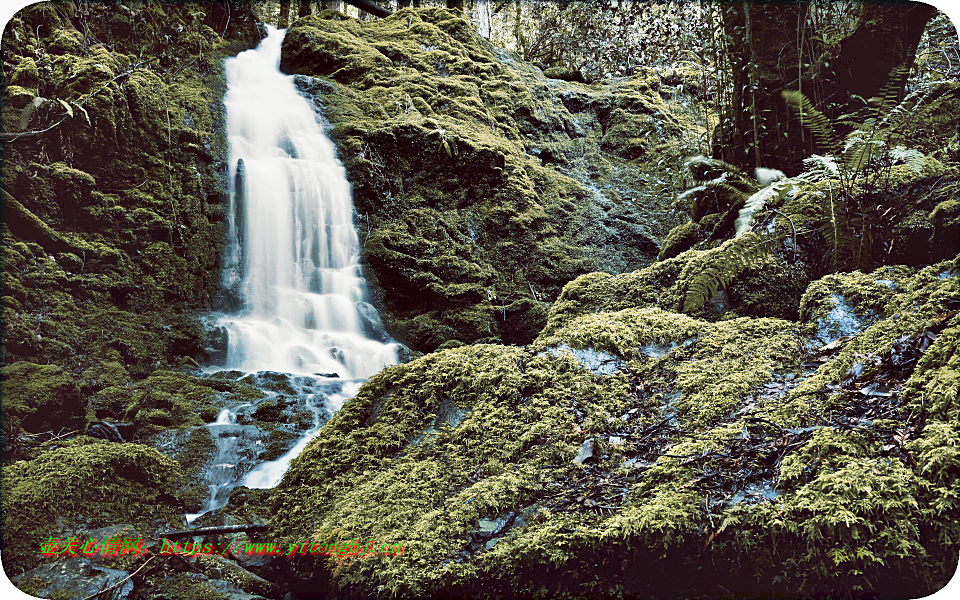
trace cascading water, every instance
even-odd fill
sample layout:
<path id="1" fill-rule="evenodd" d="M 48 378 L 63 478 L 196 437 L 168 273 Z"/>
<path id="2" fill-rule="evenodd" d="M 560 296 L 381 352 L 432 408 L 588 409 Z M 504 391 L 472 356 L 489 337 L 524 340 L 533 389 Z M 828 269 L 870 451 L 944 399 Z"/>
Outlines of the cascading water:
<path id="1" fill-rule="evenodd" d="M 318 122 L 312 105 L 298 93 L 291 77 L 279 71 L 281 45 L 285 31 L 268 27 L 268 35 L 257 48 L 227 60 L 227 91 L 225 101 L 230 145 L 230 227 L 226 287 L 238 287 L 243 306 L 240 316 L 221 320 L 230 334 L 226 368 L 248 371 L 265 370 L 307 375 L 336 373 L 340 378 L 366 378 L 396 361 L 396 346 L 367 338 L 361 331 L 361 317 L 357 304 L 363 300 L 364 282 L 360 274 L 358 237 L 353 224 L 353 202 L 344 167 L 336 158 L 334 146 Z"/>
<path id="2" fill-rule="evenodd" d="M 225 100 L 229 140 L 230 188 L 229 230 L 224 285 L 239 300 L 236 314 L 219 317 L 219 324 L 227 329 L 229 341 L 224 369 L 251 373 L 267 371 L 289 374 L 289 384 L 314 416 L 314 426 L 280 459 L 258 465 L 241 482 L 248 487 L 274 487 L 290 462 L 318 432 L 321 424 L 357 390 L 364 379 L 397 361 L 396 346 L 363 335 L 363 321 L 370 318 L 370 306 L 363 304 L 365 285 L 359 266 L 359 240 L 353 225 L 353 205 L 349 181 L 311 103 L 298 93 L 292 78 L 279 71 L 281 46 L 285 32 L 268 26 L 268 35 L 259 46 L 226 61 L 227 89 Z M 208 425 L 218 445 L 217 462 L 206 475 L 212 494 L 204 512 L 223 506 L 231 488 L 241 483 L 229 455 L 239 451 L 229 445 L 243 439 L 233 431 L 236 412 L 225 411 L 217 422 Z"/>

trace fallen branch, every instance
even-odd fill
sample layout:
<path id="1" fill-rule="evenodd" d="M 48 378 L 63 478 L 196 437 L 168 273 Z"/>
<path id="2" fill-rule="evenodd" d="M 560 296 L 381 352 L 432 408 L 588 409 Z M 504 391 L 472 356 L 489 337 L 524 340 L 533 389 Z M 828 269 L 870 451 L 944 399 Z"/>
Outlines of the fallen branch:
<path id="1" fill-rule="evenodd" d="M 240 525 L 206 527 L 188 530 L 162 532 L 157 535 L 161 538 L 173 539 L 203 535 L 210 535 L 230 533 L 245 532 L 249 533 L 267 530 L 268 526 L 263 524 L 244 524 Z"/>

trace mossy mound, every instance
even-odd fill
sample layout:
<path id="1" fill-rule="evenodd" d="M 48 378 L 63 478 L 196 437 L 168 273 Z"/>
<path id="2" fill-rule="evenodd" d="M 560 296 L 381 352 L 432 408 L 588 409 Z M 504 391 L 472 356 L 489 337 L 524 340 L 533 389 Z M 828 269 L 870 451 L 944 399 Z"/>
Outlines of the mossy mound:
<path id="1" fill-rule="evenodd" d="M 152 532 L 163 527 L 176 527 L 183 522 L 183 507 L 178 497 L 182 484 L 180 466 L 153 449 L 142 445 L 112 443 L 90 438 L 75 438 L 60 448 L 48 451 L 31 461 L 20 461 L 4 467 L 2 492 L 4 519 L 3 539 L 5 568 L 17 572 L 36 564 L 40 558 L 39 543 L 51 536 L 62 539 L 65 534 L 80 536 L 82 532 L 117 523 L 134 523 L 139 530 Z"/>
<path id="2" fill-rule="evenodd" d="M 712 322 L 652 307 L 583 313 L 558 322 L 526 349 L 480 344 L 437 352 L 377 374 L 326 426 L 291 467 L 272 499 L 271 533 L 290 543 L 300 543 L 289 532 L 324 543 L 358 540 L 405 545 L 404 555 L 343 559 L 308 556 L 292 562 L 292 575 L 305 590 L 316 586 L 347 597 L 392 594 L 407 596 L 446 594 L 457 597 L 573 596 L 713 597 L 724 594 L 783 597 L 932 591 L 952 576 L 960 533 L 956 523 L 956 367 L 960 298 L 954 263 L 944 263 L 921 270 L 896 269 L 897 288 L 876 287 L 862 274 L 834 275 L 811 286 L 803 306 L 812 308 L 827 290 L 844 289 L 855 306 L 877 308 L 876 322 L 822 349 L 809 343 L 817 311 L 806 307 L 803 322 L 744 317 Z M 593 275 L 596 286 L 615 277 Z"/>
<path id="3" fill-rule="evenodd" d="M 460 16 L 442 9 L 404 9 L 383 20 L 361 22 L 329 12 L 299 20 L 287 31 L 280 68 L 303 76 L 297 82 L 320 104 L 352 183 L 365 247 L 365 260 L 390 332 L 413 348 L 429 352 L 447 341 L 528 343 L 540 330 L 547 307 L 568 280 L 589 271 L 626 272 L 648 263 L 658 252 L 658 240 L 677 219 L 670 211 L 669 165 L 680 165 L 682 135 L 697 128 L 679 107 L 662 99 L 656 75 L 643 74 L 595 86 L 552 79 L 481 40 Z"/>
<path id="4" fill-rule="evenodd" d="M 37 433 L 48 431 L 63 431 L 67 428 L 82 426 L 83 408 L 76 380 L 55 365 L 40 365 L 24 362 L 18 362 L 0 369 L 0 396 L 2 400 L 4 435 L 8 444 L 22 432 Z"/>

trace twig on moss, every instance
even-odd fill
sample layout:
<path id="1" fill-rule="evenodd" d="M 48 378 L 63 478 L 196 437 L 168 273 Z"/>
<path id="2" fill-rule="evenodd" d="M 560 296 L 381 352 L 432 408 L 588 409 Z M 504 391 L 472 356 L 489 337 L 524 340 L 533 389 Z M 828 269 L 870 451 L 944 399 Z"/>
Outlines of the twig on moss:
<path id="1" fill-rule="evenodd" d="M 81 600 L 91 600 L 102 596 L 105 594 L 114 590 L 137 574 L 151 562 L 156 557 L 149 557 L 138 569 L 123 579 L 109 587 L 84 598 Z"/>

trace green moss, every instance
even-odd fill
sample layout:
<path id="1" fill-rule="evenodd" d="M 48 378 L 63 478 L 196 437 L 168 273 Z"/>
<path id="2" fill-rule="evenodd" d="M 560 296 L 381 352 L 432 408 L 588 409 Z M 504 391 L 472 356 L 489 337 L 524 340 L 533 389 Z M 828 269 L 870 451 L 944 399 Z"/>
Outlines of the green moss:
<path id="1" fill-rule="evenodd" d="M 145 598 L 152 600 L 160 600 L 171 597 L 180 598 L 184 600 L 224 600 L 230 597 L 206 581 L 204 577 L 197 573 L 187 572 L 189 573 L 177 573 L 162 577 L 151 577 L 146 580 L 147 591 Z"/>
<path id="2" fill-rule="evenodd" d="M 30 57 L 24 57 L 19 60 L 10 77 L 10 84 L 36 91 L 38 85 L 39 73 L 35 61 Z"/>
<path id="3" fill-rule="evenodd" d="M 953 266 L 945 263 L 917 271 L 907 267 L 829 276 L 809 286 L 803 316 L 810 320 L 821 300 L 842 292 L 854 306 L 875 311 L 878 319 L 814 372 L 805 371 L 804 325 L 776 319 L 740 317 L 712 323 L 652 306 L 605 310 L 596 289 L 631 290 L 641 299 L 651 271 L 622 276 L 591 274 L 569 284 L 554 309 L 570 302 L 577 310 L 553 310 L 551 324 L 528 350 L 478 345 L 445 350 L 381 372 L 333 418 L 293 464 L 273 500 L 272 532 L 294 543 L 288 532 L 308 530 L 316 540 L 371 539 L 405 543 L 404 562 L 377 557 L 316 569 L 316 560 L 292 563 L 298 586 L 327 585 L 344 594 L 394 593 L 426 596 L 441 588 L 468 597 L 520 590 L 533 596 L 598 594 L 598 572 L 605 592 L 642 596 L 672 594 L 711 596 L 722 588 L 740 594 L 822 594 L 839 590 L 928 589 L 943 581 L 959 537 L 952 515 L 958 446 L 955 349 L 960 338 L 959 319 L 941 308 L 960 297 L 955 278 L 940 276 Z M 916 366 L 889 371 L 911 411 L 887 410 L 885 419 L 842 421 L 850 408 L 863 406 L 846 392 L 835 397 L 810 391 L 845 388 L 844 375 L 857 357 L 885 355 L 894 342 L 921 333 L 927 327 L 944 328 Z M 702 580 L 677 584 L 671 576 L 697 565 L 712 564 Z M 660 576 L 640 581 L 622 574 L 654 564 Z M 593 455 L 581 467 L 572 460 L 587 439 L 593 439 Z M 905 420 L 922 410 L 928 416 L 923 431 L 909 428 Z M 659 577 L 672 581 L 669 591 L 658 586 Z M 770 535 L 781 540 L 770 550 Z"/>
<path id="4" fill-rule="evenodd" d="M 327 13 L 298 20 L 286 35 L 281 65 L 287 72 L 314 76 L 297 81 L 322 107 L 354 188 L 357 208 L 362 217 L 368 277 L 376 287 L 392 290 L 380 302 L 388 329 L 413 348 L 431 350 L 448 340 L 530 342 L 543 322 L 544 303 L 554 298 L 563 284 L 586 271 L 628 270 L 646 263 L 657 252 L 656 233 L 673 223 L 661 194 L 639 199 L 650 188 L 642 172 L 676 160 L 664 149 L 685 130 L 649 76 L 627 78 L 596 88 L 546 79 L 538 70 L 498 56 L 452 13 L 442 9 L 408 10 L 382 20 L 360 22 Z M 650 211 L 665 215 L 662 220 L 649 218 Z"/>
<path id="5" fill-rule="evenodd" d="M 939 203 L 930 214 L 929 218 L 932 223 L 932 232 L 929 242 L 934 254 L 933 258 L 937 260 L 942 259 L 948 259 L 960 252 L 960 223 L 960 201 L 953 199 Z"/>
<path id="6" fill-rule="evenodd" d="M 57 431 L 80 425 L 83 413 L 82 404 L 76 381 L 60 367 L 53 365 L 40 365 L 24 362 L 17 362 L 1 369 L 3 417 L 6 435 L 15 437 L 23 431 L 34 433 Z"/>
<path id="7" fill-rule="evenodd" d="M 170 427 L 182 428 L 202 425 L 206 422 L 205 417 L 215 416 L 224 405 L 233 402 L 234 398 L 220 391 L 220 382 L 180 374 L 175 372 L 158 370 L 146 379 L 124 387 L 109 387 L 97 393 L 96 402 L 98 413 L 103 410 L 103 415 L 134 422 L 139 433 L 148 435 Z M 250 387 L 237 384 L 238 392 Z M 123 405 L 123 413 L 113 412 Z M 252 394 L 255 398 L 261 394 Z"/>
<path id="8" fill-rule="evenodd" d="M 5 342 L 8 361 L 52 362 L 77 375 L 108 361 L 123 361 L 131 377 L 142 377 L 161 366 L 181 367 L 187 359 L 173 347 L 181 344 L 177 312 L 206 307 L 220 285 L 216 267 L 223 229 L 208 206 L 219 204 L 224 182 L 225 142 L 213 133 L 224 126 L 222 58 L 243 48 L 223 42 L 223 31 L 232 43 L 254 33 L 248 7 L 218 16 L 221 6 L 138 4 L 133 6 L 106 4 L 87 7 L 81 34 L 53 8 L 40 4 L 25 9 L 4 36 L 5 61 L 18 85 L 6 86 L 3 116 L 7 131 L 19 131 L 20 110 L 37 95 L 51 99 L 33 113 L 28 129 L 50 131 L 18 140 L 4 155 L 4 205 L 12 208 L 3 244 L 25 240 L 39 244 L 38 259 L 5 264 L 5 279 L 22 281 L 23 292 L 16 306 L 7 304 Z M 167 249 L 149 247 L 160 240 L 169 244 Z"/>
<path id="9" fill-rule="evenodd" d="M 690 221 L 674 227 L 664 240 L 657 260 L 663 260 L 675 257 L 684 251 L 692 247 L 699 239 L 699 227 L 696 222 Z"/>
<path id="10" fill-rule="evenodd" d="M 21 461 L 5 466 L 3 472 L 4 554 L 10 553 L 8 567 L 17 571 L 35 564 L 39 557 L 37 548 L 38 540 L 61 536 L 69 532 L 79 533 L 81 527 L 92 529 L 117 523 L 131 523 L 151 530 L 156 519 L 172 524 L 181 522 L 183 510 L 176 498 L 181 482 L 181 473 L 177 464 L 150 448 L 136 444 L 122 444 L 92 440 L 88 443 L 47 451 L 30 461 Z"/>

